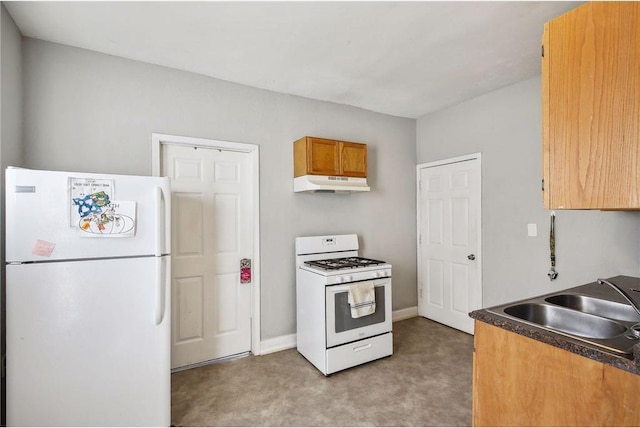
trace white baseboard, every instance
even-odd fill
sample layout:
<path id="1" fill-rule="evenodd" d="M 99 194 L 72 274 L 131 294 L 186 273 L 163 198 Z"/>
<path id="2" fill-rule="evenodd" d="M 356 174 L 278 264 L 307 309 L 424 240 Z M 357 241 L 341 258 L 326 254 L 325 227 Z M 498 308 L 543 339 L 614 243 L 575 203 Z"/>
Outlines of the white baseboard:
<path id="1" fill-rule="evenodd" d="M 296 340 L 296 334 L 290 334 L 260 341 L 260 355 L 264 355 L 288 349 L 295 348 L 297 343 Z M 411 318 L 418 316 L 418 308 L 417 306 L 394 311 L 392 312 L 392 321 L 394 322 Z"/>
<path id="2" fill-rule="evenodd" d="M 394 322 L 403 320 L 411 318 L 418 316 L 418 308 L 419 307 L 415 306 L 411 307 L 394 311 L 393 310 L 392 317 L 392 321 Z"/>
<path id="3" fill-rule="evenodd" d="M 296 347 L 297 342 L 296 339 L 296 334 L 291 334 L 268 339 L 261 341 L 260 348 L 260 355 L 264 355 Z"/>

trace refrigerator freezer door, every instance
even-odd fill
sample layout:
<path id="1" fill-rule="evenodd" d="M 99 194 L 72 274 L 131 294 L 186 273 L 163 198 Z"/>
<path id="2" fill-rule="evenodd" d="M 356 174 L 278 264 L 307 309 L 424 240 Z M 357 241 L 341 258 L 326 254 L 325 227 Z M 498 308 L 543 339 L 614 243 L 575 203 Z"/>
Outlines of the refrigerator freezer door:
<path id="1" fill-rule="evenodd" d="M 7 421 L 9 426 L 170 426 L 170 312 L 165 312 L 158 326 L 158 292 L 164 293 L 164 308 L 170 308 L 168 287 L 157 282 L 167 280 L 168 275 L 158 279 L 158 272 L 168 269 L 170 257 L 145 257 L 141 258 L 12 265 L 7 266 Z"/>
<path id="2" fill-rule="evenodd" d="M 149 177 L 34 170 L 9 168 L 6 173 L 6 262 L 44 261 L 136 256 L 141 255 L 168 254 L 170 250 L 170 180 L 166 177 Z M 118 237 L 106 237 L 100 234 L 88 234 L 80 231 L 80 215 L 72 200 L 77 193 L 70 184 L 81 182 L 82 178 L 113 182 L 111 200 L 121 202 L 135 202 L 135 235 L 122 235 Z"/>

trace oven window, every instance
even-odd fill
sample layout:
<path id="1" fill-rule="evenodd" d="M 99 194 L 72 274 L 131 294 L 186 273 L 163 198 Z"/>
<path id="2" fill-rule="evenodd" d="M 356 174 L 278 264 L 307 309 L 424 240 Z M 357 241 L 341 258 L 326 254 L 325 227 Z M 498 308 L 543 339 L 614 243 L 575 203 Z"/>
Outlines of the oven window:
<path id="1" fill-rule="evenodd" d="M 376 311 L 372 314 L 358 318 L 352 318 L 350 306 L 348 303 L 348 292 L 344 292 L 335 294 L 335 332 L 338 333 L 374 324 L 380 323 L 385 321 L 385 290 L 384 286 L 375 287 Z"/>

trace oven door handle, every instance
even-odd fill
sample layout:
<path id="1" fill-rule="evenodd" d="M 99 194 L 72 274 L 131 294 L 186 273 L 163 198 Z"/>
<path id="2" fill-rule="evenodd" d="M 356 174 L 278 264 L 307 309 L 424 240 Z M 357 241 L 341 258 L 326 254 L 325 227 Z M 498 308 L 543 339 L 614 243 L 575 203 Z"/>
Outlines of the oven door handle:
<path id="1" fill-rule="evenodd" d="M 348 292 L 350 288 L 350 284 L 346 284 L 344 285 L 337 285 L 327 286 L 327 291 L 335 294 L 344 292 Z M 374 280 L 373 283 L 374 283 L 374 287 L 385 286 L 387 285 L 384 280 Z"/>
<path id="2" fill-rule="evenodd" d="M 327 291 L 335 294 L 349 291 L 350 287 L 349 285 L 342 285 L 338 286 L 333 286 L 327 287 Z"/>

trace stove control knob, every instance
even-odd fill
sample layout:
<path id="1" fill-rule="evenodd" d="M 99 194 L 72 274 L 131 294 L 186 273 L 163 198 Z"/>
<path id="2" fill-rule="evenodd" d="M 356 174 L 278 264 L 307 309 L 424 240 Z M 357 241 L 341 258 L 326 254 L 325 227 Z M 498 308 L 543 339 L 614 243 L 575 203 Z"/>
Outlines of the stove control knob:
<path id="1" fill-rule="evenodd" d="M 350 282 L 352 281 L 352 277 L 351 275 L 347 275 L 343 277 L 343 282 Z"/>
<path id="2" fill-rule="evenodd" d="M 334 281 L 335 284 L 339 284 L 343 282 L 343 277 L 337 276 Z"/>

